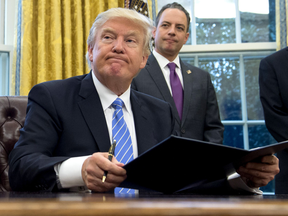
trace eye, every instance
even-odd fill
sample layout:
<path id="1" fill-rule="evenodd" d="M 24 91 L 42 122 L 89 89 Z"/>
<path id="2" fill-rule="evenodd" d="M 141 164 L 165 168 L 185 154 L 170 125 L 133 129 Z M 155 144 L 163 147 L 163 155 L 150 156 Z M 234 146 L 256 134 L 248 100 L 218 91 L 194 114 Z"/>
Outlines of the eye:
<path id="1" fill-rule="evenodd" d="M 177 30 L 184 31 L 184 28 L 180 26 L 176 28 L 179 29 Z"/>
<path id="2" fill-rule="evenodd" d="M 111 42 L 113 40 L 113 36 L 109 34 L 106 34 L 102 36 L 102 40 L 105 42 Z"/>
<path id="3" fill-rule="evenodd" d="M 130 47 L 136 47 L 137 45 L 137 39 L 133 38 L 128 38 L 126 41 L 127 45 Z"/>
<path id="4" fill-rule="evenodd" d="M 130 43 L 135 43 L 137 42 L 133 39 L 127 39 L 127 42 Z"/>

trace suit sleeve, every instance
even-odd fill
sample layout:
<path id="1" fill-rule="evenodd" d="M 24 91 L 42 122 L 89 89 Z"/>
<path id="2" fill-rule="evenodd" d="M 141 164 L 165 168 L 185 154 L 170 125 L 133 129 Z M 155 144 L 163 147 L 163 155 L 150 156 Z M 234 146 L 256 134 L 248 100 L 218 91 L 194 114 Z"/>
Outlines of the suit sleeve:
<path id="1" fill-rule="evenodd" d="M 222 144 L 223 140 L 223 136 L 224 128 L 223 124 L 221 122 L 216 94 L 214 88 L 214 87 L 211 81 L 210 75 L 208 73 L 207 86 L 208 86 L 207 93 L 207 102 L 205 120 L 204 136 L 204 140 L 209 142 Z"/>
<path id="2" fill-rule="evenodd" d="M 23 191 L 33 191 L 37 190 L 46 191 L 52 191 L 56 184 L 56 175 L 54 169 L 54 165 L 67 159 L 67 157 L 52 157 L 55 148 L 59 138 L 61 130 L 61 124 L 57 117 L 57 113 L 48 90 L 46 89 L 44 85 L 36 85 L 29 94 L 28 100 L 27 113 L 24 126 L 20 131 L 21 136 L 9 156 L 9 161 L 10 165 L 9 170 L 9 179 L 12 190 Z"/>
<path id="3" fill-rule="evenodd" d="M 276 72 L 271 64 L 265 59 L 260 62 L 259 75 L 260 97 L 264 112 L 265 120 L 266 125 L 269 131 L 275 139 L 279 142 L 288 139 L 288 111 L 283 102 L 281 97 L 281 93 L 279 87 L 279 81 L 277 78 Z"/>

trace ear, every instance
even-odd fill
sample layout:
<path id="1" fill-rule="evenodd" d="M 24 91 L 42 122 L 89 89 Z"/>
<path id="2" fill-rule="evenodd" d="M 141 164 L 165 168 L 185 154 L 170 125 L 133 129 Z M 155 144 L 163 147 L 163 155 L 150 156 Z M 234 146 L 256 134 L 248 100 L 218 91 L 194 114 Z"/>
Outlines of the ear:
<path id="1" fill-rule="evenodd" d="M 152 35 L 155 40 L 156 31 L 156 27 L 154 27 L 152 31 Z"/>
<path id="2" fill-rule="evenodd" d="M 184 41 L 183 45 L 186 44 L 187 41 L 189 37 L 189 32 L 187 32 L 185 37 L 185 41 Z"/>
<path id="3" fill-rule="evenodd" d="M 88 57 L 91 62 L 93 62 L 93 46 L 92 48 L 89 44 L 88 47 Z"/>
<path id="4" fill-rule="evenodd" d="M 140 65 L 140 69 L 143 69 L 145 67 L 149 56 L 147 55 L 142 57 L 142 61 Z"/>

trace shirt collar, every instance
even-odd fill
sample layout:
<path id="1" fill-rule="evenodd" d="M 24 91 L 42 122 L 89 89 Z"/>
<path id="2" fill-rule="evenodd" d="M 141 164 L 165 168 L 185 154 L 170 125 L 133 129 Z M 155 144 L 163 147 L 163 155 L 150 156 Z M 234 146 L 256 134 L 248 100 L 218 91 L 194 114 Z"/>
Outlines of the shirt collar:
<path id="1" fill-rule="evenodd" d="M 153 55 L 154 55 L 161 69 L 165 68 L 170 61 L 160 54 L 154 49 L 153 51 Z M 175 59 L 171 62 L 174 62 L 179 69 L 181 69 L 180 64 L 180 59 L 178 54 Z"/>
<path id="2" fill-rule="evenodd" d="M 111 108 L 111 104 L 118 98 L 118 96 L 104 85 L 98 80 L 93 71 L 92 72 L 92 76 L 94 85 L 97 91 L 100 98 L 101 103 L 104 111 L 109 108 Z M 132 112 L 130 98 L 130 85 L 129 87 L 119 98 L 124 102 L 124 106 L 129 113 L 131 113 Z"/>

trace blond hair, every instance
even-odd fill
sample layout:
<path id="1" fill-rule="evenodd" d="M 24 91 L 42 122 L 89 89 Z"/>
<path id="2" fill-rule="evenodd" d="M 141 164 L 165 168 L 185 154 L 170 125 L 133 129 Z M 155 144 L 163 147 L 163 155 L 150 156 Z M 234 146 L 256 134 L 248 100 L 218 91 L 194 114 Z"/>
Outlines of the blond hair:
<path id="1" fill-rule="evenodd" d="M 151 40 L 152 37 L 153 21 L 147 17 L 139 13 L 134 10 L 125 8 L 112 8 L 108 10 L 99 14 L 96 18 L 90 30 L 90 32 L 87 41 L 87 45 L 90 47 L 94 47 L 95 43 L 95 40 L 97 32 L 108 20 L 115 18 L 124 18 L 128 19 L 133 22 L 142 27 L 144 31 L 144 54 L 145 56 L 150 54 Z M 88 52 L 86 54 L 86 58 L 89 66 L 91 69 L 91 63 L 88 56 Z"/>

